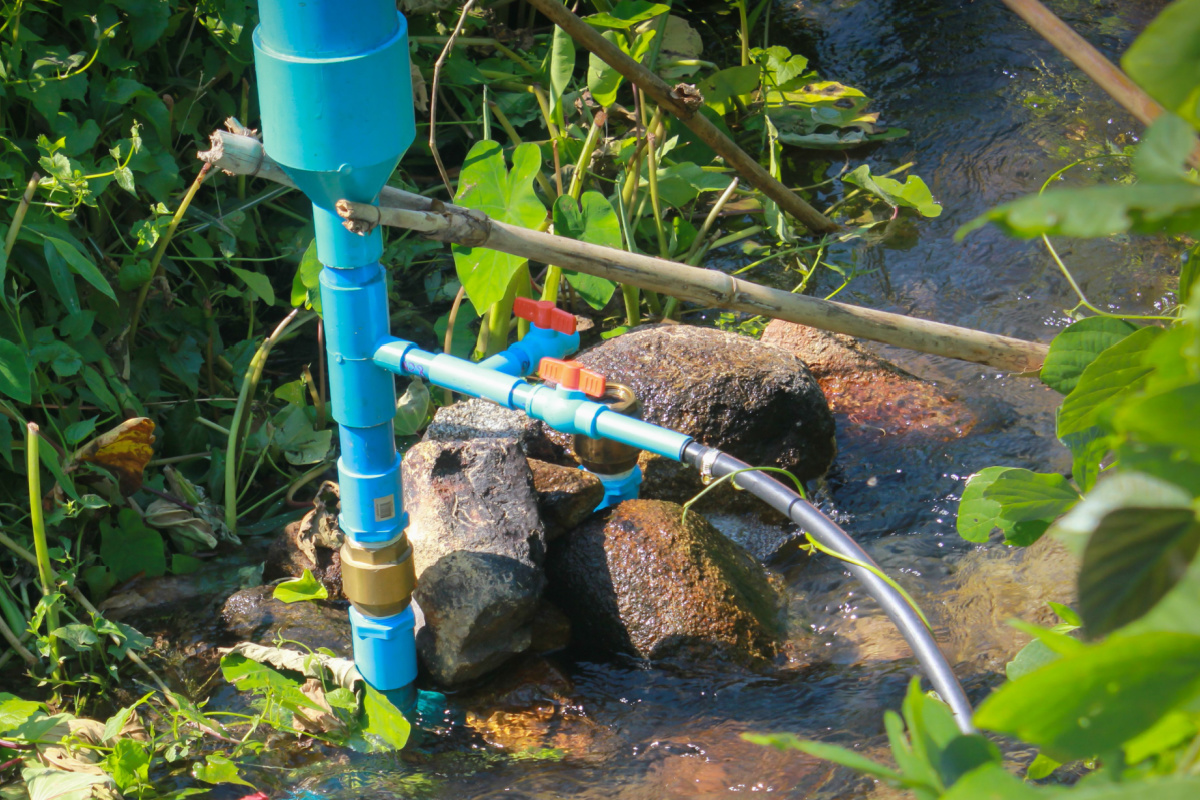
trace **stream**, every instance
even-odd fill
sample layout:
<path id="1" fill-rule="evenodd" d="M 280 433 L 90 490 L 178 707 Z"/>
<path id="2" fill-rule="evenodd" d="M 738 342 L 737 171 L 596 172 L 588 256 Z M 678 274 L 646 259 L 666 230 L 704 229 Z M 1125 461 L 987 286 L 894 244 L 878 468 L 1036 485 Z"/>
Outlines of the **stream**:
<path id="1" fill-rule="evenodd" d="M 788 586 L 790 605 L 789 664 L 766 673 L 720 664 L 657 665 L 536 658 L 518 661 L 487 686 L 447 697 L 446 709 L 425 716 L 426 734 L 405 752 L 385 758 L 326 752 L 297 757 L 285 779 L 295 798 L 586 798 L 610 800 L 723 797 L 744 791 L 816 799 L 900 796 L 870 780 L 797 753 L 783 753 L 742 741 L 742 732 L 786 732 L 860 748 L 865 755 L 886 758 L 882 712 L 897 707 L 916 668 L 901 638 L 840 568 L 792 548 L 776 555 L 770 565 Z M 1049 341 L 1078 301 L 1041 243 L 1010 240 L 987 228 L 956 244 L 954 230 L 993 205 L 1037 191 L 1048 175 L 1073 160 L 1135 142 L 1140 127 L 997 0 L 810 0 L 773 10 L 772 37 L 811 58 L 823 77 L 863 88 L 886 123 L 909 129 L 911 135 L 853 156 L 880 174 L 911 161 L 946 210 L 938 219 L 916 221 L 897 234 L 831 250 L 828 260 L 861 273 L 837 299 L 1025 338 Z M 964 436 L 908 435 L 901 441 L 839 417 L 839 458 L 820 494 L 823 504 L 915 597 L 930 616 L 939 639 L 975 703 L 1003 679 L 1003 665 L 1024 640 L 1004 622 L 1014 616 L 1047 623 L 1046 599 L 1070 599 L 1071 564 L 1048 543 L 1025 553 L 965 543 L 955 533 L 955 509 L 967 475 L 993 464 L 1068 471 L 1069 459 L 1052 434 L 1057 396 L 1034 379 L 874 345 L 872 350 L 959 398 L 975 419 Z M 1059 242 L 1059 251 L 1093 304 L 1133 313 L 1151 313 L 1170 304 L 1178 254 L 1163 240 L 1118 237 L 1101 241 Z M 1163 3 L 1060 0 L 1049 5 L 1109 57 L 1116 59 Z M 1123 174 L 1122 160 L 1072 169 L 1066 183 L 1084 184 Z M 791 287 L 797 275 L 749 273 L 746 277 Z M 814 287 L 821 296 L 837 288 L 841 278 L 826 270 Z M 1009 748 L 1012 764 L 1027 763 L 1033 753 Z"/>

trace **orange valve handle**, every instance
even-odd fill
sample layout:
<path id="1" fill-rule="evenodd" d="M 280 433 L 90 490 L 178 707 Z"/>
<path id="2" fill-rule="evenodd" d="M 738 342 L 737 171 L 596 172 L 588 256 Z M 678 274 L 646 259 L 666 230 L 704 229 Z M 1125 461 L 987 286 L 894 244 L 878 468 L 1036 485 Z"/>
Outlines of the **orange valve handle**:
<path id="1" fill-rule="evenodd" d="M 579 362 L 546 357 L 541 360 L 539 367 L 539 375 L 544 381 L 556 384 L 562 388 L 581 391 L 590 397 L 599 398 L 604 395 L 606 388 L 606 377 L 585 368 Z"/>
<path id="2" fill-rule="evenodd" d="M 557 308 L 552 301 L 539 301 L 523 297 L 518 297 L 514 300 L 513 312 L 517 317 L 525 320 L 540 328 L 553 330 L 568 335 L 575 334 L 577 320 L 574 315 L 565 310 Z"/>

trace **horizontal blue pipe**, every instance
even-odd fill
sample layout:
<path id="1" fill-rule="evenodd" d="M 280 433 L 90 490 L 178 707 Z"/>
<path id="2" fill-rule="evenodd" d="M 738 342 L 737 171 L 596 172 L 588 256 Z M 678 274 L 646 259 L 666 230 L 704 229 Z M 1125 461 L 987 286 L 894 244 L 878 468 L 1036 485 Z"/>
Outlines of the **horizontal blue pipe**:
<path id="1" fill-rule="evenodd" d="M 511 409 L 520 410 L 562 432 L 610 439 L 678 461 L 692 437 L 615 412 L 605 405 L 588 399 L 582 392 L 544 386 L 533 386 L 523 380 L 447 354 L 435 354 L 421 350 L 410 342 L 392 338 L 380 343 L 373 358 L 376 364 L 394 373 L 419 376 L 438 386 L 471 396 L 484 398 Z"/>

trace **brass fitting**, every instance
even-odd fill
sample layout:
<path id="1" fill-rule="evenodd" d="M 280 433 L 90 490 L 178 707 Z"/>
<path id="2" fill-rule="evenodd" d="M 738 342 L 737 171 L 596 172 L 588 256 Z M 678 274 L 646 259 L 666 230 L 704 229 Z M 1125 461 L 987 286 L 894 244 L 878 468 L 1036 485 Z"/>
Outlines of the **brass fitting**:
<path id="1" fill-rule="evenodd" d="M 572 447 L 577 461 L 589 471 L 604 475 L 618 474 L 629 471 L 636 466 L 641 451 L 629 445 L 605 439 L 594 439 L 577 433 L 572 439 Z M 640 420 L 642 413 L 642 404 L 630 386 L 608 381 L 604 395 L 596 400 L 614 411 Z"/>
<path id="2" fill-rule="evenodd" d="M 385 617 L 400 613 L 409 605 L 416 583 L 415 569 L 412 557 L 412 549 L 405 534 L 401 533 L 396 539 L 377 548 L 368 548 L 347 539 L 340 550 L 343 593 L 360 612 L 371 617 Z"/>

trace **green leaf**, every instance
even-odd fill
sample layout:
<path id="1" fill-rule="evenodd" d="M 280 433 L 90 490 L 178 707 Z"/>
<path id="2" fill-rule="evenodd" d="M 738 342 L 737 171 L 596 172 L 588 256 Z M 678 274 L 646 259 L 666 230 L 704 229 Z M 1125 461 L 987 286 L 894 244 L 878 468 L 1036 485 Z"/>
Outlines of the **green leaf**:
<path id="1" fill-rule="evenodd" d="M 638 23 L 670 11 L 670 6 L 651 3 L 646 0 L 621 0 L 608 12 L 598 13 L 585 17 L 585 21 L 597 28 L 608 28 L 624 30 L 634 27 Z"/>
<path id="2" fill-rule="evenodd" d="M 236 275 L 265 303 L 269 306 L 275 305 L 275 294 L 269 278 L 265 275 L 252 271 L 230 266 L 230 270 Z"/>
<path id="3" fill-rule="evenodd" d="M 416 434 L 425 426 L 432 400 L 428 387 L 419 377 L 414 377 L 397 403 L 397 410 L 393 421 L 394 431 L 397 436 L 407 436 Z"/>
<path id="4" fill-rule="evenodd" d="M 1161 328 L 1147 327 L 1138 330 L 1101 352 L 1082 372 L 1074 389 L 1065 398 L 1058 414 L 1057 431 L 1059 438 L 1084 430 L 1097 422 L 1098 412 L 1104 407 L 1137 390 L 1152 369 L 1143 364 L 1143 357 L 1147 349 L 1162 332 Z"/>
<path id="5" fill-rule="evenodd" d="M 1147 26 L 1122 57 L 1121 62 L 1124 71 L 1153 97 L 1168 109 L 1182 116 L 1194 126 L 1200 127 L 1200 16 L 1200 0 L 1178 0 L 1161 11 Z"/>
<path id="6" fill-rule="evenodd" d="M 1023 678 L 1003 686 L 984 701 L 975 714 L 975 723 L 985 729 L 1016 736 L 1043 749 L 1049 757 L 1063 762 L 1109 753 L 1154 725 L 1161 716 L 1194 695 L 1200 684 L 1200 637 L 1165 633 L 1152 633 L 1136 636 L 1112 638 L 1064 657 Z"/>
<path id="7" fill-rule="evenodd" d="M 1173 748 L 1194 737 L 1198 730 L 1188 713 L 1176 711 L 1163 716 L 1153 727 L 1126 743 L 1124 747 L 1126 762 L 1131 765 L 1135 765 L 1146 759 Z"/>
<path id="8" fill-rule="evenodd" d="M 479 315 L 474 306 L 469 299 L 464 297 L 455 319 L 454 332 L 452 337 L 450 354 L 460 358 L 468 358 L 473 351 L 476 341 L 475 335 L 471 330 L 471 324 Z M 435 321 L 434 328 L 438 341 L 444 343 L 446 331 L 449 321 L 449 311 Z"/>
<path id="9" fill-rule="evenodd" d="M 1118 508 L 1104 515 L 1088 541 L 1080 570 L 1078 591 L 1080 608 L 1087 633 L 1094 638 L 1110 632 L 1140 617 L 1148 611 L 1181 579 L 1200 546 L 1200 526 L 1191 507 L 1148 507 L 1143 500 L 1138 506 Z"/>
<path id="10" fill-rule="evenodd" d="M 731 67 L 714 73 L 698 83 L 697 87 L 703 96 L 705 104 L 722 114 L 726 113 L 731 107 L 730 101 L 733 97 L 750 94 L 759 87 L 761 69 L 756 63 L 744 66 Z"/>
<path id="11" fill-rule="evenodd" d="M 944 784 L 949 787 L 958 782 L 962 777 L 978 768 L 991 763 L 998 764 L 1002 763 L 1002 756 L 997 746 L 980 734 L 958 736 L 951 740 L 941 752 L 937 762 L 938 770 Z"/>
<path id="12" fill-rule="evenodd" d="M 869 165 L 863 164 L 848 174 L 843 176 L 842 180 L 862 188 L 869 193 L 878 197 L 893 207 L 900 206 L 914 208 L 923 216 L 932 218 L 941 214 L 943 208 L 933 199 L 931 191 L 922 179 L 914 175 L 909 175 L 904 183 L 882 176 L 871 176 Z"/>
<path id="13" fill-rule="evenodd" d="M 1015 681 L 1035 671 L 1060 658 L 1060 654 L 1051 649 L 1042 639 L 1034 639 L 1022 648 L 1013 659 L 1006 664 L 1005 673 L 1008 680 Z"/>
<path id="14" fill-rule="evenodd" d="M 301 577 L 283 582 L 275 586 L 272 597 L 284 603 L 291 603 L 310 600 L 321 600 L 328 598 L 328 592 L 324 585 L 315 578 L 309 569 L 305 569 Z"/>
<path id="15" fill-rule="evenodd" d="M 1041 800 L 1047 796 L 1044 792 L 1007 772 L 1001 765 L 990 763 L 982 766 L 964 776 L 947 792 L 940 796 L 940 800 Z"/>
<path id="16" fill-rule="evenodd" d="M 956 242 L 991 221 L 1007 234 L 1019 238 L 1032 238 L 1043 234 L 1085 238 L 1101 238 L 1129 231 L 1145 233 L 1173 233 L 1190 231 L 1200 227 L 1200 186 L 1184 182 L 1156 183 L 1145 181 L 1134 185 L 1105 186 L 1076 189 L 1051 190 L 1039 195 L 1032 195 L 994 208 L 959 228 L 955 235 Z"/>
<path id="17" fill-rule="evenodd" d="M 0 692 L 0 733 L 4 733 L 19 727 L 42 709 L 42 704 L 37 702 L 24 700 L 14 695 L 4 692 Z"/>
<path id="18" fill-rule="evenodd" d="M 835 745 L 809 740 L 803 740 L 792 734 L 763 734 L 743 733 L 740 738 L 755 744 L 772 747 L 782 751 L 796 750 L 812 756 L 836 763 L 883 780 L 899 784 L 903 777 L 901 774 L 854 751 Z"/>
<path id="19" fill-rule="evenodd" d="M 30 800 L 91 800 L 94 796 L 94 787 L 110 783 L 109 776 L 77 772 L 68 772 L 53 768 L 32 767 L 21 770 L 21 776 Z"/>
<path id="20" fill-rule="evenodd" d="M 0 339 L 0 392 L 22 404 L 31 403 L 32 382 L 31 384 L 32 372 L 26 352 L 18 344 L 6 339 Z"/>
<path id="21" fill-rule="evenodd" d="M 622 238 L 618 216 L 609 201 L 600 192 L 588 191 L 581 196 L 581 205 L 568 195 L 562 195 L 555 202 L 553 210 L 554 228 L 555 233 L 572 239 L 611 248 L 622 249 Z M 567 279 L 584 300 L 594 309 L 601 309 L 609 302 L 616 288 L 615 283 L 604 279 L 565 270 Z"/>
<path id="22" fill-rule="evenodd" d="M 118 581 L 124 581 L 138 575 L 153 577 L 164 575 L 166 571 L 166 563 L 162 538 L 158 532 L 146 526 L 136 512 L 127 508 L 119 513 L 117 527 L 104 521 L 100 523 L 101 536 L 100 555 L 102 562 L 111 569 Z"/>
<path id="23" fill-rule="evenodd" d="M 531 229 L 538 227 L 545 218 L 545 208 L 534 192 L 532 184 L 534 176 L 541 168 L 540 148 L 533 142 L 525 142 L 513 151 L 511 172 L 506 170 L 502 147 L 494 141 L 483 140 L 475 143 L 468 154 L 460 174 L 455 202 L 468 208 L 482 211 L 495 220 Z M 525 263 L 525 259 L 482 247 L 472 248 L 455 245 L 453 251 L 458 276 L 475 308 L 481 313 L 502 298 L 514 274 Z"/>
<path id="24" fill-rule="evenodd" d="M 149 775 L 150 756 L 145 745 L 131 738 L 121 738 L 116 741 L 112 752 L 105 758 L 105 766 L 117 785 L 118 789 L 124 792 L 139 786 L 149 785 Z"/>
<path id="25" fill-rule="evenodd" d="M 1026 773 L 1027 780 L 1040 780 L 1050 776 L 1062 764 L 1041 753 L 1037 755 L 1027 768 Z"/>
<path id="26" fill-rule="evenodd" d="M 1113 423 L 1118 431 L 1131 435 L 1141 443 L 1167 445 L 1188 451 L 1193 458 L 1200 457 L 1200 416 L 1195 412 L 1200 406 L 1200 382 L 1180 386 L 1126 402 L 1114 415 Z"/>
<path id="27" fill-rule="evenodd" d="M 589 57 L 587 77 L 587 86 L 594 100 L 605 109 L 616 101 L 618 92 L 623 80 L 623 76 L 594 53 L 590 53 Z M 620 35 L 613 31 L 605 31 L 602 35 L 605 39 L 619 47 L 623 44 L 620 40 Z"/>
<path id="28" fill-rule="evenodd" d="M 548 69 L 552 104 L 551 115 L 561 127 L 564 123 L 563 98 L 567 92 L 573 75 L 576 58 L 574 41 L 566 31 L 556 26 L 553 31 Z"/>
<path id="29" fill-rule="evenodd" d="M 1093 362 L 1100 353 L 1136 331 L 1137 327 L 1126 321 L 1110 317 L 1095 316 L 1076 321 L 1053 338 L 1039 377 L 1047 386 L 1064 395 L 1068 394 L 1075 388 L 1084 369 Z"/>
<path id="30" fill-rule="evenodd" d="M 1130 506 L 1142 506 L 1172 508 L 1185 508 L 1191 505 L 1191 496 L 1181 488 L 1156 477 L 1136 472 L 1122 472 L 1108 477 L 1102 482 L 1070 512 L 1056 522 L 1051 533 L 1082 559 L 1088 539 L 1101 525 L 1104 518 L 1111 512 Z"/>
<path id="31" fill-rule="evenodd" d="M 368 741 L 378 749 L 391 750 L 402 750 L 407 743 L 411 732 L 411 725 L 400 710 L 385 696 L 369 685 L 365 685 L 363 700 L 363 716 L 361 732 Z"/>
<path id="32" fill-rule="evenodd" d="M 116 297 L 111 285 L 92 260 L 79 251 L 74 245 L 66 241 L 50 236 L 46 236 L 46 243 L 52 246 L 62 257 L 73 272 L 78 275 L 106 296 L 115 301 Z"/>
<path id="33" fill-rule="evenodd" d="M 1115 784 L 1090 783 L 1071 791 L 1069 796 L 1070 800 L 1146 800 L 1151 797 L 1155 800 L 1194 800 L 1200 793 L 1200 776 L 1173 775 L 1157 778 L 1149 778 L 1145 780 L 1131 780 Z"/>
<path id="34" fill-rule="evenodd" d="M 72 623 L 54 630 L 52 635 L 65 642 L 78 652 L 89 652 L 100 640 L 92 626 L 81 623 Z"/>
<path id="35" fill-rule="evenodd" d="M 255 788 L 254 786 L 240 776 L 237 765 L 228 758 L 222 755 L 213 754 L 207 756 L 203 764 L 198 762 L 193 765 L 192 776 L 196 779 L 206 783 L 215 784 L 235 784 Z"/>
<path id="36" fill-rule="evenodd" d="M 78 314 L 82 310 L 72 274 L 66 261 L 47 237 L 44 243 L 43 251 L 47 267 L 57 298 L 63 305 L 69 314 Z"/>
<path id="37" fill-rule="evenodd" d="M 316 242 L 314 238 L 309 244 L 301 258 L 294 276 L 291 295 L 291 302 L 294 307 L 304 306 L 321 314 L 321 306 L 319 277 L 323 266 L 317 255 Z"/>
<path id="38" fill-rule="evenodd" d="M 1167 182 L 1183 179 L 1187 173 L 1186 162 L 1196 144 L 1196 132 L 1190 125 L 1175 114 L 1168 112 L 1163 114 L 1150 125 L 1135 153 L 1134 167 L 1139 179 L 1154 182 Z"/>
<path id="39" fill-rule="evenodd" d="M 997 476 L 990 486 L 984 490 L 983 496 L 1000 504 L 999 516 L 1014 523 L 1041 520 L 1052 520 L 1067 511 L 1080 500 L 1079 494 L 1062 475 L 1055 473 L 1037 473 L 1024 469 L 1009 469 Z"/>

